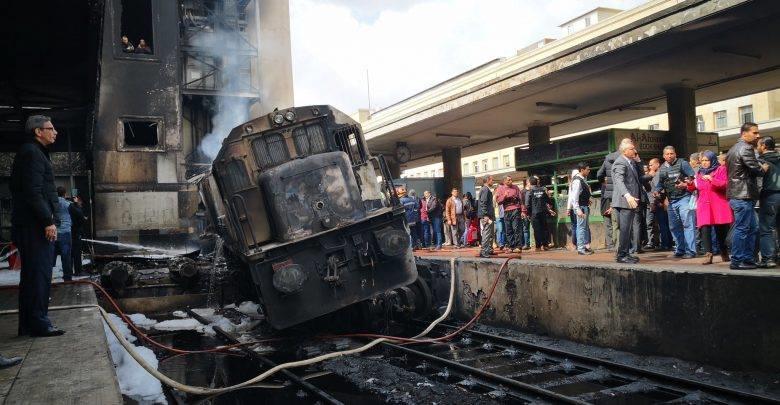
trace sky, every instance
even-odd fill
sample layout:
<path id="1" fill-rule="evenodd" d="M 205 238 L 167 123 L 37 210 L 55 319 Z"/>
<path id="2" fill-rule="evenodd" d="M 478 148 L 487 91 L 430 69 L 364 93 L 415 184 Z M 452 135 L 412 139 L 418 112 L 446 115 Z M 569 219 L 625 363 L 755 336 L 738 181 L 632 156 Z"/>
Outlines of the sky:
<path id="1" fill-rule="evenodd" d="M 599 6 L 626 9 L 643 4 L 644 0 L 357 0 L 290 0 L 291 32 L 295 105 L 330 104 L 349 114 L 370 106 L 374 110 L 386 107 L 459 74 L 496 58 L 512 56 L 519 49 L 545 37 L 557 38 L 561 36 L 558 25 Z"/>

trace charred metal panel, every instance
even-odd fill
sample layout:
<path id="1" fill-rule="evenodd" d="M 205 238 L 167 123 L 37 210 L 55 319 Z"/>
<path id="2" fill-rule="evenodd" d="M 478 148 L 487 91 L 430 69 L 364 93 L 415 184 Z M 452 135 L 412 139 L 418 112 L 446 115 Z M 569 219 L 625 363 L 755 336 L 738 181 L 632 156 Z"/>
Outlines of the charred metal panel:
<path id="1" fill-rule="evenodd" d="M 103 159 L 95 159 L 94 165 L 95 169 L 95 180 L 97 184 L 138 183 L 157 183 L 157 157 L 153 154 L 141 152 L 123 152 L 107 151 L 103 153 Z"/>
<path id="2" fill-rule="evenodd" d="M 104 192 L 96 194 L 96 227 L 100 230 L 144 230 L 179 227 L 179 200 L 177 192 Z"/>

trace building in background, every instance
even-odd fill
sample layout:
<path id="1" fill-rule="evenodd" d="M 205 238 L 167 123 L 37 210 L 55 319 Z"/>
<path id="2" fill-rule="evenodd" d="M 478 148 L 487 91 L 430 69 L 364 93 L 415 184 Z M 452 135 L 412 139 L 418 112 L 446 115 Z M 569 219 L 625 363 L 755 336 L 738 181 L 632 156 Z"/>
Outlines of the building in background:
<path id="1" fill-rule="evenodd" d="M 3 26 L 18 34 L 10 36 L 18 41 L 9 49 L 15 57 L 5 67 L 10 86 L 0 88 L 0 175 L 0 223 L 1 239 L 8 240 L 10 197 L 6 182 L 14 152 L 21 141 L 24 121 L 32 113 L 51 115 L 60 135 L 52 150 L 57 184 L 66 186 L 89 202 L 92 236 L 98 239 L 169 246 L 186 244 L 193 239 L 198 223 L 194 220 L 199 202 L 197 188 L 186 180 L 208 166 L 228 131 L 245 120 L 293 104 L 292 78 L 288 5 L 286 1 L 233 0 L 93 0 L 74 2 L 14 2 L 10 15 L 35 15 L 38 20 L 66 20 L 70 22 L 49 31 L 31 30 L 23 19 L 4 18 Z M 34 58 L 41 58 L 42 49 L 48 50 L 49 63 L 34 64 Z M 125 35 L 137 50 L 128 52 L 120 40 Z M 141 39 L 149 46 L 143 53 L 138 50 Z"/>

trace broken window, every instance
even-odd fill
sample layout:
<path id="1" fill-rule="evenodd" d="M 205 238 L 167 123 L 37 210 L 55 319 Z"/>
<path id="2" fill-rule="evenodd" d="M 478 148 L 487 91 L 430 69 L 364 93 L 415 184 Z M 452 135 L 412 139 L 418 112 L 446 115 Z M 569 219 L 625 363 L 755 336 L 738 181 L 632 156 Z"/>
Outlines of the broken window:
<path id="1" fill-rule="evenodd" d="M 156 121 L 133 121 L 123 120 L 123 145 L 126 147 L 156 147 L 160 145 L 159 138 L 159 123 Z"/>
<path id="2" fill-rule="evenodd" d="M 367 157 L 359 130 L 357 126 L 351 124 L 335 131 L 335 138 L 339 149 L 347 153 L 353 165 L 363 164 Z"/>
<path id="3" fill-rule="evenodd" d="M 127 37 L 132 47 L 121 46 L 124 53 L 145 54 L 153 54 L 154 44 L 153 31 L 153 17 L 151 0 L 122 0 L 121 23 L 121 30 L 120 35 Z"/>
<path id="4" fill-rule="evenodd" d="M 274 166 L 289 160 L 290 159 L 285 140 L 281 134 L 277 133 L 271 133 L 258 138 L 252 141 L 252 146 L 260 167 L 267 167 Z"/>
<path id="5" fill-rule="evenodd" d="M 327 151 L 327 146 L 323 128 L 318 124 L 317 124 L 300 127 L 293 130 L 293 137 L 297 155 L 304 156 L 320 153 Z"/>

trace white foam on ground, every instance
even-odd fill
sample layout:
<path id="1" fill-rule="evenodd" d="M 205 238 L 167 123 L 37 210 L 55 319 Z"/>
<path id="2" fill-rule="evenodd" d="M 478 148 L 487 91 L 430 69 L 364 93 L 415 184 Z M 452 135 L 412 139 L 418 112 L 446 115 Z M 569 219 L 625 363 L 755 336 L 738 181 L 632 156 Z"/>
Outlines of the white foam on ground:
<path id="1" fill-rule="evenodd" d="M 146 329 L 148 329 L 158 323 L 156 320 L 148 318 L 143 314 L 137 313 L 139 314 L 134 314 L 128 315 L 129 319 L 137 326 Z"/>
<path id="2" fill-rule="evenodd" d="M 184 319 L 173 319 L 157 323 L 152 327 L 156 330 L 163 331 L 174 331 L 191 330 L 202 331 L 203 325 L 195 319 L 189 318 Z"/>
<path id="3" fill-rule="evenodd" d="M 242 317 L 241 321 L 238 325 L 223 316 L 215 313 L 215 309 L 211 308 L 197 308 L 192 310 L 192 311 L 204 318 L 210 323 L 199 331 L 209 336 L 213 336 L 217 335 L 213 328 L 218 326 L 226 332 L 231 333 L 241 333 L 252 329 L 258 325 L 260 321 L 251 319 L 250 317 Z"/>
<path id="4" fill-rule="evenodd" d="M 119 383 L 121 393 L 141 404 L 167 404 L 160 382 L 140 366 L 124 348 L 119 342 L 105 322 L 104 329 Z M 137 339 L 131 334 L 127 325 L 117 315 L 109 314 L 110 319 L 128 341 L 133 342 Z M 136 345 L 136 350 L 144 359 L 148 363 L 156 369 L 158 365 L 158 361 L 153 351 L 145 347 Z"/>
<path id="5" fill-rule="evenodd" d="M 263 317 L 258 313 L 259 308 L 259 304 L 255 303 L 251 301 L 245 301 L 240 304 L 237 309 L 240 312 L 248 316 L 253 319 L 260 319 Z"/>
<path id="6" fill-rule="evenodd" d="M 176 310 L 178 311 L 174 311 L 172 315 L 177 318 L 187 318 L 188 316 L 184 311 Z"/>

